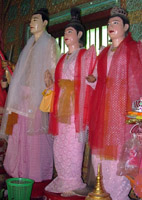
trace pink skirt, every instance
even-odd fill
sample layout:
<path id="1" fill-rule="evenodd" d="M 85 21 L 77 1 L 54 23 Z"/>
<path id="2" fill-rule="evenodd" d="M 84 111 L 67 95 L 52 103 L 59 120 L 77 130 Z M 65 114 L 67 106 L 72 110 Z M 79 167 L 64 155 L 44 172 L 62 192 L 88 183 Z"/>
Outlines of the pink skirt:
<path id="1" fill-rule="evenodd" d="M 52 178 L 53 170 L 53 141 L 52 136 L 44 133 L 33 135 L 29 135 L 26 133 L 27 129 L 27 122 L 28 118 L 19 115 L 18 120 L 18 124 L 14 125 L 13 132 L 12 136 L 9 136 L 8 142 L 8 146 L 4 162 L 4 167 L 8 174 L 13 177 L 19 177 L 28 178 L 32 179 L 37 182 L 40 182 L 44 180 L 48 180 Z"/>
<path id="2" fill-rule="evenodd" d="M 72 122 L 70 125 L 68 124 L 59 123 L 59 135 L 54 137 L 54 146 L 53 144 L 54 152 L 54 156 L 55 166 L 57 173 L 57 177 L 44 189 L 47 191 L 57 193 L 62 193 L 70 191 L 77 189 L 83 188 L 86 186 L 83 182 L 81 176 L 82 165 L 84 148 L 84 143 L 79 142 L 79 140 L 76 133 L 75 132 L 75 126 L 72 118 Z"/>

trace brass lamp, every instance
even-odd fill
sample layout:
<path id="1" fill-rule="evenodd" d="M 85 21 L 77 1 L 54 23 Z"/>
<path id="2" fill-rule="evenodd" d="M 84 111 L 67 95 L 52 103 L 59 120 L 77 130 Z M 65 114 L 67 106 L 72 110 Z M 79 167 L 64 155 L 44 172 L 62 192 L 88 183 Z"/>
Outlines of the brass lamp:
<path id="1" fill-rule="evenodd" d="M 89 193 L 87 197 L 86 196 L 85 200 L 112 200 L 112 198 L 111 198 L 109 193 L 106 192 L 103 185 L 102 176 L 101 163 L 99 163 L 98 166 L 97 175 L 95 188 L 94 188 L 93 192 Z"/>

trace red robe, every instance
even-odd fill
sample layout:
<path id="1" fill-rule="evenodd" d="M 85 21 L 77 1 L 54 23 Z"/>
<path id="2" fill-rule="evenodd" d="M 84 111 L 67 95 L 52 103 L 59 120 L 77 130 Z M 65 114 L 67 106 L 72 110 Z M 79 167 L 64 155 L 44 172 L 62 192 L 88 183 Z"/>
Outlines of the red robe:
<path id="1" fill-rule="evenodd" d="M 0 85 L 0 107 L 4 107 L 4 106 L 6 99 L 7 93 L 5 89 L 2 89 L 1 84 Z M 4 69 L 2 67 L 2 62 L 1 62 L 4 58 L 4 56 L 2 52 L 0 50 L 0 83 L 3 78 L 4 73 Z"/>
<path id="2" fill-rule="evenodd" d="M 75 75 L 74 79 L 75 85 L 74 84 L 75 103 L 74 108 L 75 119 L 75 123 L 76 133 L 84 132 L 86 131 L 86 127 L 88 124 L 88 110 L 91 92 L 92 92 L 92 88 L 89 85 L 85 86 L 84 85 L 85 95 L 86 93 L 85 99 L 82 100 L 80 96 L 80 92 L 81 88 L 85 83 L 85 77 L 82 76 L 82 71 L 85 66 L 87 68 L 85 65 L 86 63 L 86 66 L 88 62 L 88 66 L 88 74 L 86 74 L 87 77 L 89 73 L 90 75 L 94 69 L 94 64 L 96 56 L 95 51 L 93 46 L 89 48 L 91 49 L 90 54 L 89 60 L 87 57 L 87 62 L 83 63 L 82 62 L 82 58 L 86 51 L 88 50 L 84 49 L 80 49 L 79 53 L 78 54 L 75 66 Z M 58 84 L 61 79 L 61 75 L 63 64 L 66 54 L 64 54 L 60 59 L 57 65 L 55 75 L 55 96 L 54 100 L 53 111 L 50 115 L 49 124 L 49 133 L 53 134 L 54 135 L 58 135 L 58 119 L 57 115 L 58 111 L 58 104 L 59 100 L 60 90 L 59 84 Z M 80 108 L 79 104 L 81 104 L 81 101 L 84 101 L 83 106 L 84 107 Z M 83 82 L 81 85 L 81 81 Z"/>
<path id="3" fill-rule="evenodd" d="M 90 103 L 91 107 L 90 111 L 89 138 L 89 142 L 92 149 L 95 154 L 107 159 L 117 159 L 121 151 L 123 145 L 128 138 L 130 134 L 129 133 L 130 125 L 127 125 L 125 121 L 127 112 L 131 110 L 132 102 L 139 99 L 142 95 L 142 57 L 141 59 L 142 51 L 142 42 L 136 42 L 132 39 L 130 33 L 121 43 L 115 52 L 112 58 L 108 75 L 107 74 L 107 59 L 109 47 L 107 47 L 102 51 L 98 57 L 97 65 L 98 73 L 98 78 L 96 88 L 93 93 L 92 98 Z"/>

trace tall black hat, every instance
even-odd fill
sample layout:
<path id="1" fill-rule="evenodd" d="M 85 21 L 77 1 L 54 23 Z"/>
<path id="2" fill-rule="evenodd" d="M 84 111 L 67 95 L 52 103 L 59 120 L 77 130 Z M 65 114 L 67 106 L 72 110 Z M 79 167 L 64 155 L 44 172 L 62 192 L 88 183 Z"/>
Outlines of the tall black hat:
<path id="1" fill-rule="evenodd" d="M 71 19 L 69 23 L 67 24 L 65 28 L 72 27 L 77 31 L 77 33 L 80 31 L 83 33 L 81 38 L 80 39 L 80 43 L 83 45 L 85 41 L 85 29 L 81 22 L 81 12 L 80 8 L 76 7 L 75 7 L 71 9 Z"/>

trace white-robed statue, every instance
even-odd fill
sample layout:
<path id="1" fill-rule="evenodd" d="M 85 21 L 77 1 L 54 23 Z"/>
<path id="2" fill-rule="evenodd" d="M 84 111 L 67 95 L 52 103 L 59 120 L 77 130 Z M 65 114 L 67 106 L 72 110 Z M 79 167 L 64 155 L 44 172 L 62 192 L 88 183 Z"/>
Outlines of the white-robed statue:
<path id="1" fill-rule="evenodd" d="M 29 39 L 18 60 L 11 82 L 9 89 L 6 105 L 5 112 L 2 123 L 1 131 L 1 135 L 10 134 L 8 138 L 8 146 L 4 162 L 5 169 L 10 176 L 15 177 L 19 177 L 30 178 L 38 182 L 51 179 L 52 177 L 53 164 L 52 137 L 48 134 L 47 130 L 48 126 L 48 113 L 41 112 L 39 108 L 42 98 L 42 92 L 45 88 L 45 84 L 44 77 L 46 73 L 50 71 L 53 77 L 56 64 L 58 57 L 59 49 L 54 38 L 45 30 L 49 21 L 47 9 L 40 9 L 32 15 L 30 25 L 30 29 L 33 36 Z M 46 85 L 48 88 L 48 84 L 46 81 Z"/>

